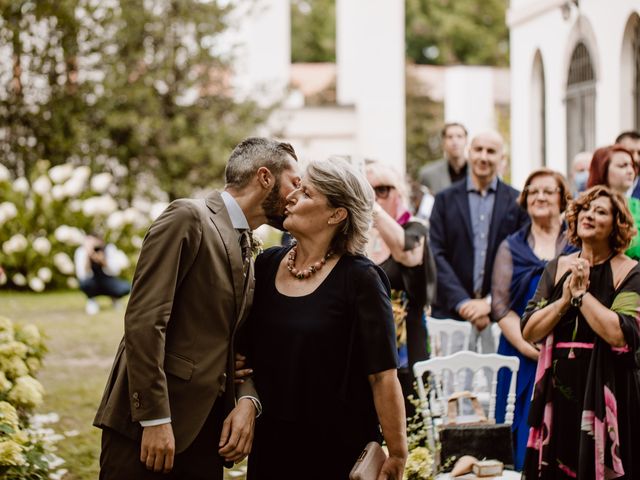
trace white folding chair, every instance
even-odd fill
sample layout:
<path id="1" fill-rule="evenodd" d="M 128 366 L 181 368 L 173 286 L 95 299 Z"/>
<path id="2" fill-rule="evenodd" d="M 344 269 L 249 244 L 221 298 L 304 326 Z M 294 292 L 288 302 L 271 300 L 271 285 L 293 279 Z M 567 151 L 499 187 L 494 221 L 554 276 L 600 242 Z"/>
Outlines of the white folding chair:
<path id="1" fill-rule="evenodd" d="M 460 350 L 460 345 L 464 351 L 468 349 L 469 340 L 471 332 L 471 325 L 469 322 L 449 319 L 441 319 L 429 317 L 427 323 L 427 327 L 431 344 L 431 353 L 432 357 L 439 357 L 449 355 L 454 353 L 454 348 Z"/>
<path id="2" fill-rule="evenodd" d="M 435 425 L 441 423 L 445 413 L 448 399 L 443 390 L 443 375 L 449 371 L 453 386 L 453 391 L 461 390 L 457 373 L 461 370 L 471 370 L 474 374 L 485 367 L 493 372 L 489 389 L 490 396 L 487 416 L 488 420 L 495 420 L 497 373 L 502 367 L 510 369 L 512 374 L 508 392 L 505 423 L 510 425 L 513 421 L 515 399 L 516 377 L 519 367 L 519 358 L 495 354 L 483 354 L 467 351 L 461 351 L 448 356 L 431 358 L 414 364 L 413 370 L 417 383 L 420 402 L 420 410 L 427 429 L 428 441 L 430 447 L 434 448 L 437 435 Z M 429 392 L 425 387 L 423 378 L 426 372 L 430 373 L 429 380 Z"/>

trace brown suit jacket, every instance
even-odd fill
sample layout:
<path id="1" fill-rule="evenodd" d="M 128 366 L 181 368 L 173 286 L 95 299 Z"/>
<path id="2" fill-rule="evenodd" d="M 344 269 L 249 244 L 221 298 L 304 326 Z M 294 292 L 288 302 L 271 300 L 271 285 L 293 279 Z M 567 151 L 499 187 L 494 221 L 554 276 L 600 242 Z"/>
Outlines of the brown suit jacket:
<path id="1" fill-rule="evenodd" d="M 103 397 L 94 421 L 94 426 L 111 428 L 133 439 L 140 439 L 142 430 L 139 421 L 171 417 L 177 453 L 184 451 L 195 439 L 216 401 L 223 401 L 227 412 L 233 408 L 236 398 L 245 395 L 257 396 L 251 381 L 245 382 L 236 389 L 233 381 L 234 335 L 247 315 L 253 296 L 254 287 L 253 264 L 250 268 L 247 282 L 244 281 L 238 231 L 234 229 L 219 192 L 214 192 L 204 200 L 181 199 L 174 201 L 152 225 L 146 235 L 134 277 L 132 291 L 125 316 L 125 329 Z"/>

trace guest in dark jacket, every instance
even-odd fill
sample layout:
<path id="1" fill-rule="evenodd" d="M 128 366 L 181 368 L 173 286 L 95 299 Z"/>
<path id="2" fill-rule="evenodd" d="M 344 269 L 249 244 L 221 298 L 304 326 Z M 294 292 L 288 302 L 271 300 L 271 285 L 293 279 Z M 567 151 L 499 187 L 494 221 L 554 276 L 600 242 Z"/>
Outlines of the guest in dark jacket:
<path id="1" fill-rule="evenodd" d="M 474 349 L 479 335 L 482 340 L 483 351 L 496 351 L 489 327 L 491 307 L 489 301 L 493 264 L 498 247 L 505 238 L 528 222 L 528 215 L 517 203 L 519 192 L 501 181 L 497 175 L 497 169 L 504 156 L 502 137 L 496 132 L 489 131 L 476 135 L 471 141 L 469 153 L 469 174 L 467 178 L 456 183 L 436 196 L 430 223 L 430 241 L 437 268 L 437 294 L 431 315 L 437 318 L 451 318 L 471 322 L 474 328 L 470 347 Z"/>

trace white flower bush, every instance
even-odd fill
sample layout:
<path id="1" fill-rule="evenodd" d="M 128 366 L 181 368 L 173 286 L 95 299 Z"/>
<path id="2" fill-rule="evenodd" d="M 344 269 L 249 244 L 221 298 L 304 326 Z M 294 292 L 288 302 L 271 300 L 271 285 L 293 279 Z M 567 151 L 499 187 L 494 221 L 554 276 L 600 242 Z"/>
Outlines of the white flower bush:
<path id="1" fill-rule="evenodd" d="M 54 288 L 77 288 L 78 283 L 75 278 L 75 268 L 72 258 L 77 247 L 83 244 L 86 234 L 93 232 L 102 232 L 106 242 L 114 244 L 127 255 L 120 261 L 128 270 L 123 275 L 131 275 L 146 230 L 150 224 L 166 207 L 168 203 L 145 198 L 119 198 L 117 180 L 111 172 L 92 172 L 88 166 L 59 165 L 49 168 L 48 161 L 40 160 L 28 177 L 12 178 L 6 167 L 0 165 L 0 268 L 0 288 L 27 289 L 38 292 Z"/>
<path id="2" fill-rule="evenodd" d="M 34 377 L 41 364 L 46 349 L 39 331 L 34 325 L 14 325 L 10 319 L 0 316 L 0 478 L 13 479 L 44 479 L 61 478 L 66 471 L 60 467 L 65 462 L 55 454 L 57 441 L 63 437 L 44 425 L 57 420 L 47 418 L 52 415 L 34 415 L 33 410 L 43 402 L 44 388 Z"/>

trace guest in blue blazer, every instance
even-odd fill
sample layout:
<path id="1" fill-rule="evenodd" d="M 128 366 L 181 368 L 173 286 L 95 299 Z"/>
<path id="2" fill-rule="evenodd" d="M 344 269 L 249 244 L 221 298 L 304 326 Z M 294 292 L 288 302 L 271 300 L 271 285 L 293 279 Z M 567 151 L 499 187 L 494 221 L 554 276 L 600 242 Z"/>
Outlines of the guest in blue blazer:
<path id="1" fill-rule="evenodd" d="M 437 295 L 431 316 L 438 318 L 451 318 L 471 322 L 474 328 L 470 347 L 475 350 L 478 335 L 482 340 L 483 351 L 495 351 L 495 346 L 488 327 L 490 322 L 490 294 L 493 264 L 498 247 L 505 238 L 519 229 L 529 221 L 527 213 L 517 203 L 519 192 L 498 179 L 498 167 L 504 158 L 503 139 L 497 132 L 487 131 L 477 135 L 472 139 L 469 150 L 469 173 L 467 177 L 436 195 L 430 223 L 430 241 L 437 268 Z"/>

